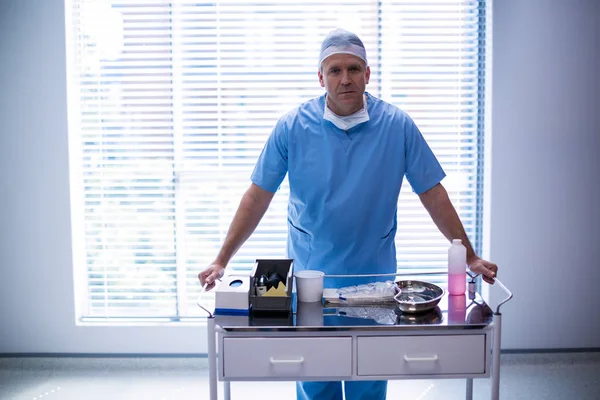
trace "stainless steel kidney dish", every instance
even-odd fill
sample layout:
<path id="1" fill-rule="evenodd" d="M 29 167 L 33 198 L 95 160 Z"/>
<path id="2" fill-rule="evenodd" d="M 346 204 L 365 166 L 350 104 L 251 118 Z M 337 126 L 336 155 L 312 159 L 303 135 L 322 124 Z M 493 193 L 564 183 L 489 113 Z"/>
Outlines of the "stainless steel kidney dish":
<path id="1" fill-rule="evenodd" d="M 394 298 L 398 304 L 398 308 L 403 312 L 408 313 L 417 313 L 431 310 L 437 306 L 444 294 L 444 290 L 440 287 L 434 284 L 428 282 L 412 280 L 401 280 L 395 282 L 397 286 L 398 291 Z"/>

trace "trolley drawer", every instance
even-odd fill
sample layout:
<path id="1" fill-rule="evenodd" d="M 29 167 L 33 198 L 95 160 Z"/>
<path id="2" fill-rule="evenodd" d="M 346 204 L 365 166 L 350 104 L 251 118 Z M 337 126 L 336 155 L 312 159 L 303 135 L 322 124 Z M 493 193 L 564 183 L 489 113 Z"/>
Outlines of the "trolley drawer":
<path id="1" fill-rule="evenodd" d="M 485 352 L 486 344 L 485 335 L 438 335 L 436 336 L 408 336 L 358 337 L 357 353 L 358 371 L 358 376 L 413 375 L 436 375 L 485 374 Z"/>
<path id="2" fill-rule="evenodd" d="M 342 378 L 351 376 L 352 368 L 352 337 L 297 338 L 290 337 L 286 338 L 223 338 L 223 375 L 226 379 L 245 378 L 281 378 L 285 377 L 308 378 Z"/>

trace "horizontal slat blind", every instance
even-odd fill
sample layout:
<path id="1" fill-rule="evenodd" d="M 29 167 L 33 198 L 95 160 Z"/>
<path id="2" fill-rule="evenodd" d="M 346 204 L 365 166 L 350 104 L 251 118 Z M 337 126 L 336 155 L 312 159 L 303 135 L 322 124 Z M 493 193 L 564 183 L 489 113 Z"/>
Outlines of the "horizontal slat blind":
<path id="1" fill-rule="evenodd" d="M 189 1 L 134 0 L 104 1 L 70 0 L 67 31 L 69 55 L 69 108 L 74 227 L 75 265 L 82 317 L 184 317 L 200 315 L 195 303 L 199 287 L 196 275 L 211 262 L 220 247 L 259 154 L 278 117 L 300 103 L 322 94 L 315 67 L 322 38 L 334 27 L 344 27 L 358 34 L 365 44 L 373 73 L 367 91 L 405 109 L 416 121 L 449 175 L 445 182 L 471 238 L 475 239 L 478 196 L 478 165 L 483 61 L 479 36 L 485 21 L 480 18 L 480 1 L 391 1 L 343 0 L 329 1 L 324 9 L 322 1 L 217 1 L 209 4 Z M 447 244 L 406 182 L 398 205 L 398 267 L 437 269 L 445 264 Z M 242 270 L 251 267 L 256 258 L 285 257 L 287 200 L 289 193 L 286 179 L 257 230 L 231 262 L 230 268 Z"/>
<path id="2" fill-rule="evenodd" d="M 479 78 L 484 66 L 480 61 L 482 46 L 479 35 L 486 28 L 480 14 L 484 6 L 476 1 L 441 1 L 427 2 L 414 0 L 410 1 L 383 1 L 381 12 L 382 97 L 408 112 L 416 122 L 444 168 L 448 176 L 443 182 L 464 224 L 468 235 L 475 243 L 477 223 L 477 210 L 480 192 L 477 182 L 481 172 L 478 168 L 478 137 L 482 129 L 479 119 L 481 111 L 478 97 L 483 89 L 483 83 Z M 435 227 L 427 213 L 411 190 L 410 185 L 406 181 L 399 200 L 397 241 L 399 269 L 424 268 L 434 270 L 446 267 L 448 242 Z"/>
<path id="3" fill-rule="evenodd" d="M 72 182 L 80 195 L 72 205 L 83 208 L 81 226 L 74 225 L 74 246 L 84 246 L 81 257 L 75 259 L 76 276 L 85 275 L 76 284 L 85 286 L 81 315 L 102 317 L 175 315 L 177 305 L 177 268 L 175 226 L 175 187 L 173 182 L 175 147 L 173 108 L 173 80 L 171 26 L 171 6 L 166 2 L 127 2 L 73 1 L 71 5 L 70 51 L 70 140 L 76 142 L 80 154 L 72 154 L 71 169 L 79 169 L 80 182 Z"/>

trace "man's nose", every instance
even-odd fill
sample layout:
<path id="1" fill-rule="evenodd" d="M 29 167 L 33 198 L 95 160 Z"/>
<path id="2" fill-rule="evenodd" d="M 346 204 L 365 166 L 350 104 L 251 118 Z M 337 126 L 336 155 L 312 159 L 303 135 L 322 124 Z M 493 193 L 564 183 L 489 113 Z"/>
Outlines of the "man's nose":
<path id="1" fill-rule="evenodd" d="M 351 83 L 350 76 L 348 72 L 349 71 L 344 71 L 342 74 L 341 84 L 343 85 L 347 85 Z"/>

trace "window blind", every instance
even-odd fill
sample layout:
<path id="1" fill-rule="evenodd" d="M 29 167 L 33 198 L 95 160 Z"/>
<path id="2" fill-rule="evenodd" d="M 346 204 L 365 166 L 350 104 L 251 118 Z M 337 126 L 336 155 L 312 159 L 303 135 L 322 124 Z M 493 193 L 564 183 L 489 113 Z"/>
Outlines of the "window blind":
<path id="1" fill-rule="evenodd" d="M 202 315 L 196 304 L 199 286 L 196 275 L 215 258 L 249 179 L 256 160 L 278 117 L 299 104 L 324 93 L 317 80 L 317 61 L 321 40 L 331 30 L 339 26 L 359 34 L 365 45 L 372 71 L 368 92 L 402 108 L 413 117 L 448 174 L 445 184 L 474 245 L 479 246 L 482 185 L 482 151 L 484 100 L 486 7 L 484 1 L 376 1 L 362 0 L 314 1 L 218 1 L 203 3 L 189 1 L 141 0 L 100 1 L 67 0 L 68 89 L 74 260 L 79 316 L 84 319 L 109 318 L 184 318 Z M 405 180 L 399 201 L 397 242 L 399 269 L 445 271 L 447 243 Z M 230 263 L 230 269 L 251 269 L 255 259 L 285 257 L 287 199 L 289 192 L 286 178 L 256 231 Z"/>

